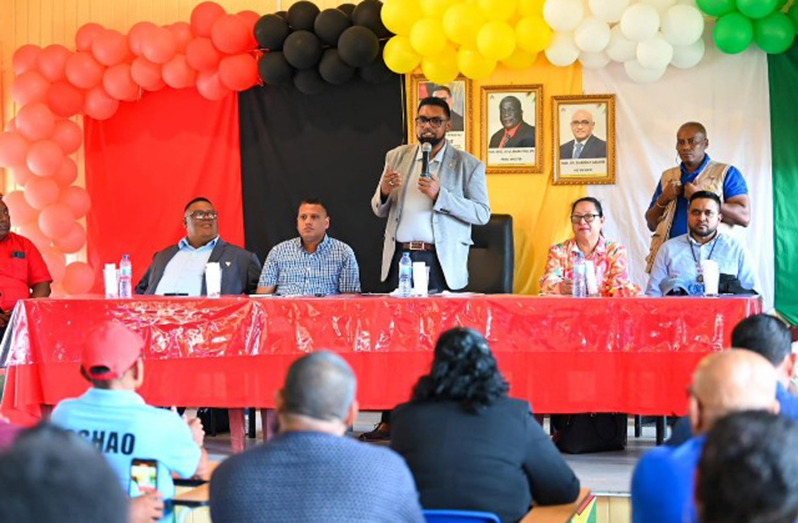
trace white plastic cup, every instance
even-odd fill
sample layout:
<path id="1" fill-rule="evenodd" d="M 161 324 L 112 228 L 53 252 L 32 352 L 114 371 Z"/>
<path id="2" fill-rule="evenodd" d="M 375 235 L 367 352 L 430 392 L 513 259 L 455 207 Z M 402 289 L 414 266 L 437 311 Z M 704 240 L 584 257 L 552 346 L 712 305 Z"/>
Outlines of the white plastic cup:
<path id="1" fill-rule="evenodd" d="M 428 296 L 428 285 L 429 281 L 428 274 L 428 268 L 424 262 L 413 262 L 413 294 L 417 296 Z"/>
<path id="2" fill-rule="evenodd" d="M 221 293 L 221 268 L 219 263 L 213 262 L 206 264 L 205 272 L 206 288 L 206 293 L 209 298 L 219 298 Z"/>
<path id="3" fill-rule="evenodd" d="M 710 296 L 718 296 L 719 278 L 719 267 L 716 261 L 710 259 L 701 261 L 701 268 L 704 281 L 705 295 Z"/>
<path id="4" fill-rule="evenodd" d="M 117 270 L 114 263 L 107 263 L 104 267 L 103 273 L 105 292 L 105 297 L 113 299 L 118 297 L 118 287 Z"/>

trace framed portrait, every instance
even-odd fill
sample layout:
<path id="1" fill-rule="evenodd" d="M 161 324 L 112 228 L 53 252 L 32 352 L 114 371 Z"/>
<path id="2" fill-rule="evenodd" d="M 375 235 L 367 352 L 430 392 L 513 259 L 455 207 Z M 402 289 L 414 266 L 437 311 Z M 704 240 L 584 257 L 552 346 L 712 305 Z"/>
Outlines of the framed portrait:
<path id="1" fill-rule="evenodd" d="M 487 173 L 542 173 L 542 142 L 541 127 L 543 119 L 542 92 L 542 85 L 509 85 L 507 86 L 485 86 L 481 88 L 481 101 L 482 159 L 486 162 Z"/>
<path id="2" fill-rule="evenodd" d="M 447 84 L 439 84 L 429 81 L 422 75 L 407 75 L 407 90 L 410 99 L 407 108 L 408 143 L 417 143 L 415 119 L 417 114 L 418 105 L 421 99 L 431 96 L 442 98 L 449 104 L 451 116 L 450 120 L 451 128 L 446 135 L 447 140 L 457 149 L 470 152 L 472 150 L 470 118 L 471 80 L 461 76 Z"/>
<path id="3" fill-rule="evenodd" d="M 615 184 L 615 95 L 585 95 L 583 96 L 552 96 L 554 160 L 552 181 L 554 185 L 569 184 Z"/>

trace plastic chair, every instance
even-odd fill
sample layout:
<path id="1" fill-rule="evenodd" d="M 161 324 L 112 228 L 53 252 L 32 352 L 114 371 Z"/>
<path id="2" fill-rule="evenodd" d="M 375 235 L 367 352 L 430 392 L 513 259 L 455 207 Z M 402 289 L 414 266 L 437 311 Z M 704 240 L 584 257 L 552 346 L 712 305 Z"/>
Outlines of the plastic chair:
<path id="1" fill-rule="evenodd" d="M 501 520 L 494 514 L 489 512 L 454 510 L 424 510 L 423 514 L 427 523 L 501 523 Z"/>

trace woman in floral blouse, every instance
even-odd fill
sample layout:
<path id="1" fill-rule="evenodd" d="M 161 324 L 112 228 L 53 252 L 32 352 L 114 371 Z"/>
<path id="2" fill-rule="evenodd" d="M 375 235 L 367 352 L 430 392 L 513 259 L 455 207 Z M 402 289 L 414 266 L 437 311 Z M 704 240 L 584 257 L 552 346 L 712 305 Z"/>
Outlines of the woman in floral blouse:
<path id="1" fill-rule="evenodd" d="M 577 252 L 581 251 L 586 261 L 592 262 L 595 273 L 598 294 L 602 296 L 637 296 L 640 292 L 640 288 L 629 281 L 625 247 L 616 242 L 606 240 L 601 231 L 605 220 L 601 204 L 597 199 L 590 197 L 577 199 L 572 206 L 571 219 L 574 237 L 551 247 L 549 251 L 545 272 L 540 282 L 541 294 L 554 294 L 571 295 L 573 282 L 573 265 Z"/>

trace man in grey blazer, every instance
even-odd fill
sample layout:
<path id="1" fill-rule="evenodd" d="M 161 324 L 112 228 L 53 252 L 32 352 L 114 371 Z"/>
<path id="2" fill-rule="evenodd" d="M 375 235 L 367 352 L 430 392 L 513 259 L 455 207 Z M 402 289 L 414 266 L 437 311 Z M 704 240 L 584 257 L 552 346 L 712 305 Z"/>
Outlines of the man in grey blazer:
<path id="1" fill-rule="evenodd" d="M 199 197 L 186 204 L 183 223 L 188 235 L 176 245 L 171 246 L 155 254 L 151 265 L 136 287 L 135 292 L 141 294 L 202 296 L 206 295 L 204 272 L 206 263 L 216 262 L 221 266 L 221 294 L 233 295 L 254 294 L 257 288 L 261 265 L 255 254 L 221 240 L 218 231 L 218 213 L 207 198 Z"/>
<path id="2" fill-rule="evenodd" d="M 429 163 L 429 177 L 424 177 L 421 145 L 404 145 L 387 152 L 384 172 L 372 200 L 372 209 L 377 216 L 387 218 L 383 250 L 381 281 L 387 281 L 392 290 L 398 283 L 398 264 L 403 252 L 410 252 L 411 260 L 424 262 L 430 267 L 429 292 L 463 289 L 468 283 L 468 259 L 472 225 L 482 225 L 488 222 L 490 213 L 484 164 L 472 155 L 456 149 L 444 138 L 451 127 L 449 106 L 444 100 L 433 97 L 421 99 L 416 120 L 416 132 L 420 144 L 428 143 L 432 146 Z"/>

